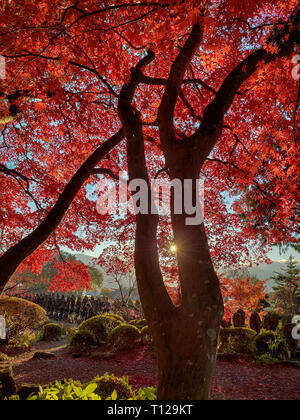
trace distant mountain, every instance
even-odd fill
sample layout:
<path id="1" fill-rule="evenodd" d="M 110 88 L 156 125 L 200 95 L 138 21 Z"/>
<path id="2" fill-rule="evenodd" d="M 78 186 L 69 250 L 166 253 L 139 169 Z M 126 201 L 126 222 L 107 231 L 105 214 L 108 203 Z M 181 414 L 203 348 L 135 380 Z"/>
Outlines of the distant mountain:
<path id="1" fill-rule="evenodd" d="M 259 266 L 250 268 L 249 271 L 251 275 L 255 276 L 260 280 L 268 280 L 266 284 L 269 291 L 271 291 L 274 286 L 276 285 L 275 281 L 270 278 L 275 277 L 277 273 L 282 273 L 286 268 L 286 264 L 287 260 L 283 260 L 281 261 L 273 261 L 272 264 L 260 264 Z"/>
<path id="2" fill-rule="evenodd" d="M 275 273 L 281 273 L 285 269 L 287 260 L 283 260 L 279 261 L 274 261 L 270 264 L 264 263 L 253 267 L 248 269 L 249 274 L 256 277 L 260 280 L 270 280 L 266 282 L 269 292 L 275 284 L 275 281 L 270 279 L 277 274 Z M 101 267 L 93 262 L 93 258 L 84 254 L 75 254 L 76 259 L 84 263 L 84 264 L 94 266 L 99 269 L 103 273 L 104 277 L 103 287 L 113 288 L 117 289 L 117 285 L 113 285 L 113 280 L 107 275 Z"/>

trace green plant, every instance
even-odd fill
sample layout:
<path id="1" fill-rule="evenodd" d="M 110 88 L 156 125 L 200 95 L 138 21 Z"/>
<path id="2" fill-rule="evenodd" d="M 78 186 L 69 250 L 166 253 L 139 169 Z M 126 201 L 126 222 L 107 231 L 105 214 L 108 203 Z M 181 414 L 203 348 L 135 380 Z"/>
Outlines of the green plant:
<path id="1" fill-rule="evenodd" d="M 274 358 L 268 354 L 262 354 L 256 361 L 256 363 L 260 365 L 274 365 L 278 363 L 280 359 Z"/>
<path id="2" fill-rule="evenodd" d="M 218 349 L 220 353 L 241 353 L 247 355 L 251 355 L 255 353 L 255 342 L 256 332 L 250 329 L 246 328 L 225 328 L 220 330 L 219 343 Z"/>
<path id="3" fill-rule="evenodd" d="M 27 400 L 101 400 L 101 397 L 95 393 L 96 387 L 97 389 L 97 384 L 91 383 L 83 385 L 79 382 L 71 380 L 63 381 L 64 382 L 58 381 L 51 385 L 51 384 L 45 388 L 40 390 L 39 394 L 32 394 Z"/>
<path id="4" fill-rule="evenodd" d="M 279 334 L 273 331 L 262 331 L 256 338 L 255 343 L 258 354 L 262 355 L 267 354 L 273 357 L 281 357 L 286 350 L 286 343 L 283 337 Z"/>
<path id="5" fill-rule="evenodd" d="M 145 387 L 147 388 L 143 388 L 139 389 L 136 391 L 133 399 L 136 400 L 156 400 L 157 398 L 157 388 L 155 387 Z"/>
<path id="6" fill-rule="evenodd" d="M 100 316 L 96 316 L 89 319 L 85 321 L 79 326 L 79 330 L 88 330 L 94 334 L 96 338 L 98 343 L 100 343 L 106 340 L 107 334 L 106 328 L 103 322 L 101 314 Z"/>
<path id="7" fill-rule="evenodd" d="M 149 387 L 133 390 L 128 381 L 128 377 L 116 377 L 115 375 L 106 373 L 101 377 L 97 377 L 85 384 L 71 379 L 51 383 L 44 387 L 40 387 L 40 392 L 31 394 L 26 400 L 118 400 L 156 400 L 156 387 Z M 18 395 L 13 395 L 8 399 L 20 399 Z"/>
<path id="8" fill-rule="evenodd" d="M 96 388 L 94 392 L 100 396 L 104 399 L 109 398 L 115 390 L 117 395 L 118 399 L 125 400 L 131 399 L 134 397 L 134 393 L 130 385 L 129 386 L 128 378 L 126 377 L 119 378 L 112 374 L 105 373 L 102 377 L 97 377 L 91 382 L 97 384 Z"/>
<path id="9" fill-rule="evenodd" d="M 97 340 L 95 334 L 89 330 L 78 330 L 73 336 L 70 343 L 71 348 L 76 351 L 81 351 L 86 352 L 91 350 L 91 348 L 97 345 Z"/>
<path id="10" fill-rule="evenodd" d="M 72 327 L 66 330 L 66 336 L 69 342 L 70 344 L 72 340 L 72 339 L 77 332 L 79 331 L 79 329 L 75 327 Z"/>
<path id="11" fill-rule="evenodd" d="M 53 341 L 60 337 L 62 335 L 62 331 L 61 327 L 57 324 L 51 323 L 47 324 L 46 324 L 43 329 L 43 340 L 46 341 Z"/>
<path id="12" fill-rule="evenodd" d="M 139 329 L 132 325 L 121 325 L 112 330 L 107 339 L 107 344 L 112 347 L 113 350 L 118 351 L 129 350 L 135 347 L 140 340 L 140 333 Z"/>

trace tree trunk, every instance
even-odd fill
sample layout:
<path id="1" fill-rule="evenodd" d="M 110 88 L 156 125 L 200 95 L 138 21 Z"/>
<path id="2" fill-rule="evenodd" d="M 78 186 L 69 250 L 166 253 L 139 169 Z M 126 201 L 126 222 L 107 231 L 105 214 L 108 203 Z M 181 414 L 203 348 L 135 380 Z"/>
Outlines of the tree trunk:
<path id="1" fill-rule="evenodd" d="M 158 353 L 159 380 L 158 385 L 158 400 L 208 400 L 210 395 L 212 377 L 214 372 L 216 356 L 216 345 L 212 342 L 208 336 L 203 336 L 197 332 L 192 324 L 191 319 L 185 319 L 185 322 L 178 325 L 178 330 L 174 332 L 173 336 L 170 341 L 172 349 L 172 354 L 169 354 L 161 348 Z"/>

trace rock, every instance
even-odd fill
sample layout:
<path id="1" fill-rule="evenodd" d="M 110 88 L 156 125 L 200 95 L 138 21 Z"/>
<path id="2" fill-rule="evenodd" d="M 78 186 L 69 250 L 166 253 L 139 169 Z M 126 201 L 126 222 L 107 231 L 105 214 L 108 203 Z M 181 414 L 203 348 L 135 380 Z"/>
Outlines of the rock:
<path id="1" fill-rule="evenodd" d="M 116 358 L 116 354 L 115 353 L 105 352 L 93 352 L 90 356 L 91 359 L 94 360 L 111 360 Z"/>
<path id="2" fill-rule="evenodd" d="M 80 353 L 72 353 L 72 358 L 74 358 L 74 359 L 83 357 L 84 356 Z"/>
<path id="3" fill-rule="evenodd" d="M 36 352 L 31 359 L 32 360 L 41 360 L 39 359 L 46 360 L 51 360 L 56 359 L 56 357 L 53 353 L 41 352 Z"/>

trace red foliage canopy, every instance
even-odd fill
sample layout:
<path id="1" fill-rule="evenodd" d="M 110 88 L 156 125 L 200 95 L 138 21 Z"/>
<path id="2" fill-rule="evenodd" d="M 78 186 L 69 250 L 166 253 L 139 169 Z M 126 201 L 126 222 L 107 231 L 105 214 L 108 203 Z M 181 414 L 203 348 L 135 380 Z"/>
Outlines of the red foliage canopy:
<path id="1" fill-rule="evenodd" d="M 299 103 L 297 81 L 292 76 L 292 50 L 281 57 L 279 43 L 288 41 L 294 29 L 298 0 L 275 2 L 270 0 L 242 2 L 238 0 L 198 0 L 158 2 L 151 0 L 140 1 L 120 0 L 113 3 L 109 0 L 52 0 L 36 2 L 20 0 L 11 0 L 0 5 L 0 53 L 6 58 L 6 78 L 0 81 L 2 135 L 0 151 L 1 249 L 6 250 L 35 228 L 54 205 L 64 187 L 79 167 L 98 146 L 121 128 L 117 110 L 118 97 L 122 86 L 130 79 L 130 71 L 151 47 L 156 59 L 144 70 L 143 82 L 137 88 L 133 104 L 142 116 L 148 168 L 153 178 L 165 165 L 159 138 L 156 118 L 170 68 L 195 23 L 200 22 L 204 31 L 202 43 L 186 73 L 179 93 L 174 120 L 178 140 L 192 134 L 198 129 L 207 105 L 214 101 L 224 80 L 249 56 L 263 50 L 279 58 L 259 61 L 255 72 L 243 83 L 226 115 L 222 132 L 202 171 L 206 179 L 205 198 L 206 225 L 213 258 L 217 265 L 250 261 L 262 257 L 260 245 L 267 247 L 279 242 L 295 241 L 299 218 L 299 156 L 297 111 Z M 120 239 L 121 253 L 133 236 L 134 220 L 132 216 L 117 218 L 111 215 L 101 216 L 96 211 L 95 192 L 98 175 L 94 175 L 84 184 L 56 232 L 25 263 L 33 271 L 39 271 L 44 261 L 53 259 L 58 247 L 67 247 L 74 251 L 92 250 L 104 240 Z M 121 141 L 99 165 L 115 173 L 127 169 L 125 144 Z M 172 241 L 167 218 L 161 218 L 159 241 L 163 261 L 170 259 L 169 245 Z M 59 274 L 56 281 L 65 289 L 74 287 Z M 165 264 L 166 274 L 174 275 L 169 262 Z"/>

